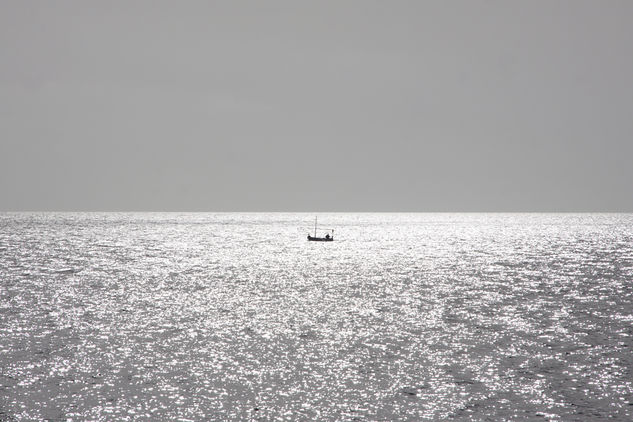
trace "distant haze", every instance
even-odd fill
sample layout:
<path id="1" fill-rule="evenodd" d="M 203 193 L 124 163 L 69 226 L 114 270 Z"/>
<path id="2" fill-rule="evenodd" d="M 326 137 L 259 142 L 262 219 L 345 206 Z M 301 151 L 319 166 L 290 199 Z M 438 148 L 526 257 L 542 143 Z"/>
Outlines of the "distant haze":
<path id="1" fill-rule="evenodd" d="M 633 211 L 633 1 L 600 1 L 252 1 L 3 1 L 0 7 L 0 210 L 318 211 Z"/>

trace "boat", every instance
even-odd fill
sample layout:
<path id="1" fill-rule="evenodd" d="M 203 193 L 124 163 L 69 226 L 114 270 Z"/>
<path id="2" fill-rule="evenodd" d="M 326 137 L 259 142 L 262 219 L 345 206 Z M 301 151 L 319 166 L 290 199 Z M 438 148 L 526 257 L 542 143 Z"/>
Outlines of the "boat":
<path id="1" fill-rule="evenodd" d="M 318 237 L 317 234 L 317 217 L 315 217 L 315 226 L 314 237 L 309 234 L 307 236 L 307 240 L 310 241 L 333 241 L 334 239 L 334 231 L 333 229 L 329 229 L 326 231 L 331 231 L 331 235 L 327 233 L 322 237 Z"/>

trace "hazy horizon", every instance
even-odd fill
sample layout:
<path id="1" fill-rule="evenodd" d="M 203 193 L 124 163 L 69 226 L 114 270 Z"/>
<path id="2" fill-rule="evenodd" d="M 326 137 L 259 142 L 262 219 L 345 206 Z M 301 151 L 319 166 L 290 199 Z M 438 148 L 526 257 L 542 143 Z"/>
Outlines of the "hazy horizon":
<path id="1" fill-rule="evenodd" d="M 89 3 L 77 1 L 7 1 L 0 3 L 0 50 L 3 56 L 0 78 L 0 211 L 355 212 L 632 212 L 633 148 L 633 2 L 559 1 L 504 2 L 494 1 L 426 1 L 220 2 L 195 1 L 183 3 L 148 1 Z"/>

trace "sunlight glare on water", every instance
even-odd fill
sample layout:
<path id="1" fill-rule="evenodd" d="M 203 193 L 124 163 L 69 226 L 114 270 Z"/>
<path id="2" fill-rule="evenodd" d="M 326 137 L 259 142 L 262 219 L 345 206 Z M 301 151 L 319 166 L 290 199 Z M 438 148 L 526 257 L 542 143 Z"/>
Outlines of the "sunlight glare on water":
<path id="1" fill-rule="evenodd" d="M 173 214 L 169 213 L 3 213 L 0 218 L 0 420 L 74 419 L 81 420 L 462 420 L 497 419 L 592 420 L 609 417 L 628 421 L 633 417 L 632 344 L 633 215 L 625 214 L 319 214 L 319 223 L 335 229 L 335 242 L 307 242 L 306 234 L 313 231 L 313 215 L 282 213 Z"/>

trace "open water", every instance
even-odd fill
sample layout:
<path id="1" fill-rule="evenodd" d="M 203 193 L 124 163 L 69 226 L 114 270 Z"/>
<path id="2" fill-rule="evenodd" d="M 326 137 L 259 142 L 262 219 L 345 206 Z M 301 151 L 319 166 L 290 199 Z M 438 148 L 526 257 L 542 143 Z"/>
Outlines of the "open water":
<path id="1" fill-rule="evenodd" d="M 1 213 L 0 218 L 0 420 L 358 420 L 633 420 L 633 214 L 319 214 L 319 223 L 335 229 L 335 242 L 307 242 L 306 234 L 313 229 L 313 214 Z"/>

